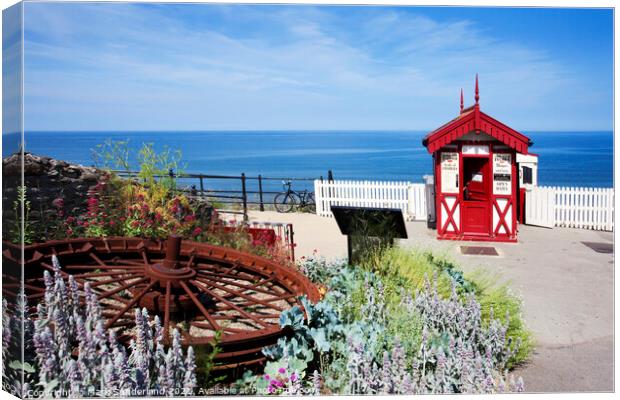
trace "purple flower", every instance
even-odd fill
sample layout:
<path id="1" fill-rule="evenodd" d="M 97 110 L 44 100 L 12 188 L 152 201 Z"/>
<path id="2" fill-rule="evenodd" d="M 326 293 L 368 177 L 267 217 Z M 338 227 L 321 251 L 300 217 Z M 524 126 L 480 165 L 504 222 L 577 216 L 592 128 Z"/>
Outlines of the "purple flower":
<path id="1" fill-rule="evenodd" d="M 264 377 L 264 379 L 269 380 L 271 379 L 269 374 L 265 374 Z"/>
<path id="2" fill-rule="evenodd" d="M 281 366 L 278 370 L 278 371 L 280 374 L 284 374 L 286 371 L 286 369 L 282 367 Z"/>

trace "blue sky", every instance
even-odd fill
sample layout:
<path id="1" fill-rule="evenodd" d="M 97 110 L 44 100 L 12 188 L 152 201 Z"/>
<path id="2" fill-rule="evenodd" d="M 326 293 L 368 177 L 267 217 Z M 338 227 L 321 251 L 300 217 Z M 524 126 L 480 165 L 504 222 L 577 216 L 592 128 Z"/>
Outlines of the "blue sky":
<path id="1" fill-rule="evenodd" d="M 559 9 L 285 6 L 182 4 L 125 4 L 25 3 L 25 130 L 92 130 L 387 129 L 426 130 L 441 125 L 458 114 L 460 87 L 464 88 L 466 105 L 473 102 L 474 73 L 480 73 L 481 109 L 518 130 L 609 130 L 613 123 L 613 15 L 610 9 Z"/>

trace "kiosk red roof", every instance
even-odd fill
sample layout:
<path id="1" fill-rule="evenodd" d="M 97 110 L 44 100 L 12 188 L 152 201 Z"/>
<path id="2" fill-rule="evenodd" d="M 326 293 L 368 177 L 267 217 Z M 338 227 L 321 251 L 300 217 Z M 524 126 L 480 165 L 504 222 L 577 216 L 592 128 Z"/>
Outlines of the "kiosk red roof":
<path id="1" fill-rule="evenodd" d="M 459 116 L 426 135 L 423 141 L 423 145 L 428 149 L 429 153 L 433 153 L 448 144 L 470 132 L 474 132 L 479 133 L 483 132 L 495 138 L 520 153 L 528 154 L 528 147 L 532 144 L 530 139 L 526 136 L 484 113 L 480 111 L 478 89 L 478 79 L 476 76 L 476 102 L 473 106 L 463 109 L 463 99 L 461 91 L 461 112 Z"/>

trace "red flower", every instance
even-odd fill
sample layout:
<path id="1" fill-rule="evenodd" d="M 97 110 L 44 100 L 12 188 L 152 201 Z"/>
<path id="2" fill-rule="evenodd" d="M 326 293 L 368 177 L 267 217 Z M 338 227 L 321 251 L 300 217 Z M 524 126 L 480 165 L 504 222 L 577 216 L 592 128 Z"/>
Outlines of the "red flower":
<path id="1" fill-rule="evenodd" d="M 72 224 L 75 220 L 75 218 L 71 216 L 70 216 L 66 219 L 66 223 L 68 224 Z"/>
<path id="2" fill-rule="evenodd" d="M 134 220 L 131 224 L 132 228 L 136 228 L 139 227 L 140 224 L 138 220 Z"/>
<path id="3" fill-rule="evenodd" d="M 186 222 L 191 222 L 195 221 L 196 218 L 195 217 L 193 214 L 188 214 L 190 215 L 185 216 L 185 218 L 184 218 Z"/>
<path id="4" fill-rule="evenodd" d="M 52 203 L 55 207 L 60 209 L 64 207 L 64 200 L 61 198 L 57 198 L 53 200 Z"/>
<path id="5" fill-rule="evenodd" d="M 67 237 L 68 236 L 74 235 L 73 234 L 73 230 L 69 228 L 69 229 L 66 230 Z"/>
<path id="6" fill-rule="evenodd" d="M 84 220 L 83 225 L 86 229 L 89 225 L 89 222 L 85 221 Z"/>
<path id="7" fill-rule="evenodd" d="M 109 224 L 111 227 L 115 225 L 115 221 L 114 220 L 110 220 L 109 223 Z"/>
<path id="8" fill-rule="evenodd" d="M 202 233 L 202 229 L 199 227 L 197 227 L 193 230 L 192 235 L 193 236 L 197 236 L 201 234 Z"/>

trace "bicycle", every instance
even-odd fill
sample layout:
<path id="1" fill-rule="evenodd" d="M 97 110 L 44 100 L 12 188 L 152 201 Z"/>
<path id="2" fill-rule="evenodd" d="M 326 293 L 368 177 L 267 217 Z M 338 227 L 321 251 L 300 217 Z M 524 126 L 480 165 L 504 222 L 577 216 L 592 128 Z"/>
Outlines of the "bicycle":
<path id="1" fill-rule="evenodd" d="M 300 192 L 296 191 L 291 188 L 292 180 L 287 181 L 282 181 L 285 191 L 277 194 L 274 198 L 274 205 L 277 211 L 281 213 L 287 213 L 292 211 L 295 207 L 298 209 L 304 209 L 309 212 L 315 212 L 316 208 L 314 194 L 306 189 Z"/>

